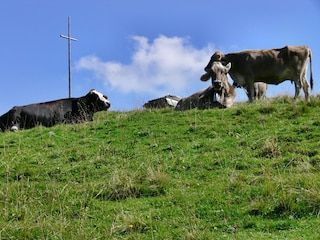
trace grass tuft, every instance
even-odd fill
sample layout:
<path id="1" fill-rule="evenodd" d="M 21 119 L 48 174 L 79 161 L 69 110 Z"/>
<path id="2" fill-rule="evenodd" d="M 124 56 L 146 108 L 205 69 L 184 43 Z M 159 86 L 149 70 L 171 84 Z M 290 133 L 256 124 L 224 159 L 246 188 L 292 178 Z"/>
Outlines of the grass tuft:
<path id="1" fill-rule="evenodd" d="M 94 197 L 99 199 L 116 201 L 131 198 L 149 197 L 162 195 L 165 194 L 166 185 L 168 181 L 166 175 L 149 167 L 145 174 L 135 172 L 135 173 L 127 172 L 129 171 L 116 170 L 110 178 L 109 182 L 105 185 L 96 193 L 95 193 Z"/>

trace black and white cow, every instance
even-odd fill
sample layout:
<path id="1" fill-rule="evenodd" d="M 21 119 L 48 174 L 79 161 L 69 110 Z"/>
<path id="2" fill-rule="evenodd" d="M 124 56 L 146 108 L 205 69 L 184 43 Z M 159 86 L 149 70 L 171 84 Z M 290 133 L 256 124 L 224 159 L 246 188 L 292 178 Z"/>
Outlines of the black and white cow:
<path id="1" fill-rule="evenodd" d="M 53 101 L 33 104 L 22 106 L 16 106 L 0 117 L 0 127 L 3 132 L 7 130 L 29 129 L 39 125 L 50 127 L 57 124 L 66 123 L 76 123 L 88 121 L 92 121 L 95 112 L 106 110 L 110 107 L 110 103 L 105 95 L 93 89 L 86 95 L 79 98 L 71 98 L 61 99 Z"/>

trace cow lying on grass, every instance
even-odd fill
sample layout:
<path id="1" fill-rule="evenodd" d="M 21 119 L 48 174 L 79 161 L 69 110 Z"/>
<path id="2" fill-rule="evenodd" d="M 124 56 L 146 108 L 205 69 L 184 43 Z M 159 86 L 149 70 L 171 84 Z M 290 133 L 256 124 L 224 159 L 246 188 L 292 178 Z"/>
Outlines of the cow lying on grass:
<path id="1" fill-rule="evenodd" d="M 7 130 L 29 129 L 39 125 L 50 127 L 56 124 L 65 123 L 76 123 L 88 121 L 92 121 L 94 113 L 99 111 L 106 110 L 110 107 L 110 103 L 105 95 L 93 89 L 92 88 L 87 95 L 79 98 L 71 98 L 63 99 L 47 102 L 14 107 L 6 113 L 0 116 L 0 127 L 3 132 Z"/>
<path id="2" fill-rule="evenodd" d="M 202 75 L 200 79 L 203 81 L 207 81 L 211 77 L 213 90 L 220 96 L 220 102 L 222 106 L 227 107 L 227 108 L 232 106 L 234 102 L 234 100 L 236 96 L 236 92 L 233 86 L 229 83 L 228 79 L 227 74 L 231 67 L 231 63 L 230 63 L 225 66 L 220 62 L 214 62 L 212 65 L 212 70 Z"/>
<path id="3" fill-rule="evenodd" d="M 214 96 L 215 92 L 212 86 L 209 86 L 209 87 L 203 90 L 197 92 L 188 97 L 180 99 L 175 109 L 176 110 L 187 110 L 195 108 L 202 109 L 208 109 L 216 107 L 222 107 L 222 105 L 218 102 L 214 101 Z"/>
<path id="4" fill-rule="evenodd" d="M 143 107 L 149 109 L 161 108 L 172 107 L 176 107 L 176 106 L 178 102 L 181 98 L 177 96 L 170 95 L 166 95 L 166 96 L 159 98 L 151 100 L 144 104 Z"/>

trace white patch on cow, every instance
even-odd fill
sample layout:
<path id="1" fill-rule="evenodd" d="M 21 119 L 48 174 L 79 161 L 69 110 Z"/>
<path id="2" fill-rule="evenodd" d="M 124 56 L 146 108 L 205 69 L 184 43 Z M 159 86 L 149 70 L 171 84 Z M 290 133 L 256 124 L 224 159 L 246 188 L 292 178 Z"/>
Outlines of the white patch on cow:
<path id="1" fill-rule="evenodd" d="M 176 107 L 177 103 L 178 105 L 179 100 L 177 100 L 170 98 L 166 98 L 167 103 L 171 106 Z"/>
<path id="2" fill-rule="evenodd" d="M 223 105 L 227 108 L 231 107 L 233 105 L 235 96 L 228 96 L 224 98 L 224 100 Z"/>
<path id="3" fill-rule="evenodd" d="M 10 130 L 11 131 L 15 132 L 19 130 L 17 126 L 12 126 Z"/>
<path id="4" fill-rule="evenodd" d="M 224 71 L 224 73 L 228 73 L 231 68 L 231 62 L 230 62 L 225 66 L 220 62 L 213 62 L 212 69 L 214 72 L 216 68 L 221 69 L 225 70 Z"/>
<path id="5" fill-rule="evenodd" d="M 98 94 L 99 99 L 107 105 L 111 104 L 110 103 L 104 96 L 103 94 L 95 90 L 92 90 L 92 92 L 96 94 L 97 96 Z"/>

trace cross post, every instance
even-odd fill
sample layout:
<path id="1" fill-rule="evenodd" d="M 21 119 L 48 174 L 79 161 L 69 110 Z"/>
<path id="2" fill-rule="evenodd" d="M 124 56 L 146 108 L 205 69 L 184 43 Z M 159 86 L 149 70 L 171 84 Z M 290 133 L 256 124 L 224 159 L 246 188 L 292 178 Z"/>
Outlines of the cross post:
<path id="1" fill-rule="evenodd" d="M 70 16 L 68 16 L 68 36 L 62 35 L 59 36 L 68 40 L 68 67 L 69 83 L 69 97 L 70 99 L 72 95 L 71 90 L 71 82 L 72 84 L 71 75 L 71 40 L 73 41 L 77 41 L 77 39 L 75 38 L 73 38 L 69 35 L 71 35 L 70 26 Z"/>

